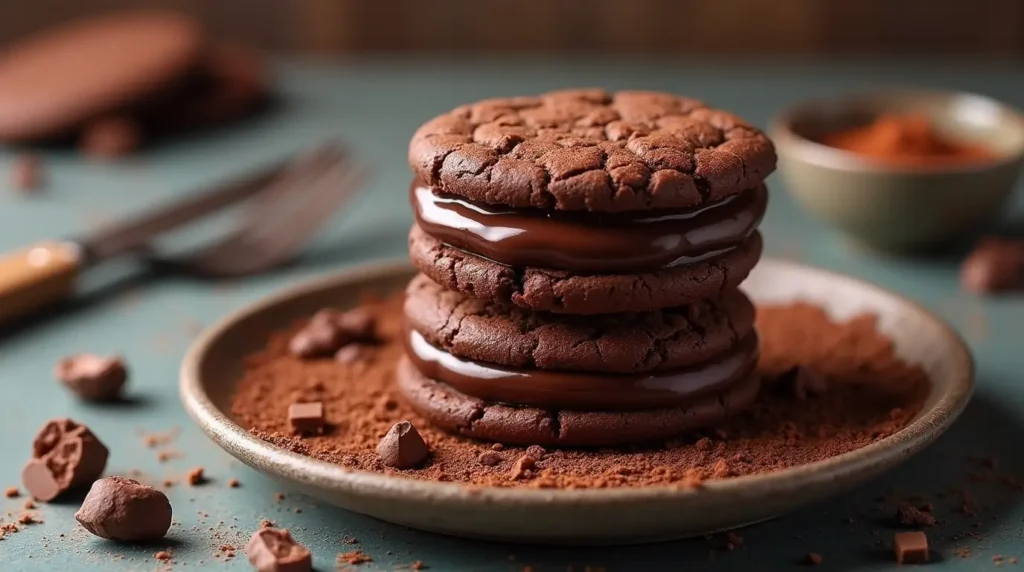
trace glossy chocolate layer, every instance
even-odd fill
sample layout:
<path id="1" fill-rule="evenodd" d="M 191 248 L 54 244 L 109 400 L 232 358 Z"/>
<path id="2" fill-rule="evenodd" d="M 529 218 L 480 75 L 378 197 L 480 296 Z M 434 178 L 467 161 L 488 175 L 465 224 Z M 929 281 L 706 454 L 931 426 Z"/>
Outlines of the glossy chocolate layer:
<path id="1" fill-rule="evenodd" d="M 636 410 L 672 407 L 686 404 L 707 395 L 727 392 L 734 385 L 748 379 L 755 368 L 759 353 L 757 335 L 752 333 L 718 359 L 674 371 L 632 375 L 613 375 L 533 369 L 519 369 L 461 359 L 431 345 L 417 332 L 409 329 L 405 337 L 406 354 L 414 366 L 426 377 L 445 383 L 460 392 L 486 401 L 558 409 L 587 410 Z"/>
<path id="2" fill-rule="evenodd" d="M 604 215 L 591 213 L 552 212 L 529 209 L 508 209 L 472 203 L 460 198 L 438 195 L 420 182 L 414 181 L 410 189 L 410 197 L 417 224 L 428 234 L 452 246 L 511 266 L 553 269 L 584 273 L 621 273 L 650 271 L 697 262 L 729 251 L 753 233 L 764 215 L 768 192 L 763 185 L 716 203 L 692 210 L 662 210 L 622 215 Z"/>

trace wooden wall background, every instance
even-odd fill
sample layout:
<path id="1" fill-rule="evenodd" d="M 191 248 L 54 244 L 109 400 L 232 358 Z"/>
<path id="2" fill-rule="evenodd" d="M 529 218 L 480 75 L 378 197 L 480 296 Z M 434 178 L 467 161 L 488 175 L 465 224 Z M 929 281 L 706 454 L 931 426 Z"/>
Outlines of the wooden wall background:
<path id="1" fill-rule="evenodd" d="M 273 51 L 321 54 L 437 52 L 515 53 L 520 52 L 582 52 L 744 55 L 809 54 L 977 55 L 1024 56 L 1024 0 L 146 0 L 0 0 L 0 42 L 7 42 L 52 23 L 87 14 L 135 6 L 172 8 L 197 16 L 217 35 L 243 40 Z"/>

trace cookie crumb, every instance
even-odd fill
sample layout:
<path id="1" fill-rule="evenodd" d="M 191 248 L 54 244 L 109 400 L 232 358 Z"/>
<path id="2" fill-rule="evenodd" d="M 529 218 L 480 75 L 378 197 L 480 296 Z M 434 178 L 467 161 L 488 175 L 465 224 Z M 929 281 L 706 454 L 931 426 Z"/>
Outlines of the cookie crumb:
<path id="1" fill-rule="evenodd" d="M 520 478 L 527 478 L 531 475 L 532 471 L 535 467 L 535 461 L 530 455 L 523 455 L 516 460 L 510 473 L 510 477 L 512 480 L 516 480 Z"/>
<path id="2" fill-rule="evenodd" d="M 479 455 L 478 459 L 480 463 L 485 466 L 495 466 L 501 463 L 502 459 L 501 455 L 493 451 L 485 451 Z"/>
<path id="3" fill-rule="evenodd" d="M 803 562 L 807 565 L 817 565 L 821 564 L 823 560 L 822 556 L 818 553 L 810 552 L 805 555 Z"/>
<path id="4" fill-rule="evenodd" d="M 895 517 L 898 524 L 907 527 L 934 526 L 935 522 L 935 517 L 927 512 L 922 511 L 910 504 L 901 504 L 898 508 Z"/>
<path id="5" fill-rule="evenodd" d="M 165 562 L 171 560 L 172 556 L 168 551 L 158 551 L 154 556 L 155 559 Z"/>
<path id="6" fill-rule="evenodd" d="M 352 565 L 357 565 L 373 561 L 372 557 L 361 551 L 355 550 L 336 555 L 338 564 L 346 563 Z"/>
<path id="7" fill-rule="evenodd" d="M 30 499 L 26 500 L 23 506 L 25 510 L 31 510 L 36 508 L 36 504 Z"/>
<path id="8" fill-rule="evenodd" d="M 279 492 L 276 492 L 274 496 L 275 501 L 280 502 L 285 500 L 287 496 L 283 493 Z"/>
<path id="9" fill-rule="evenodd" d="M 343 540 L 344 545 L 345 544 L 351 545 L 358 544 L 359 540 L 355 537 L 346 537 Z"/>
<path id="10" fill-rule="evenodd" d="M 227 483 L 228 487 L 233 488 L 238 488 L 241 486 L 239 481 L 236 479 L 232 478 Z"/>
<path id="11" fill-rule="evenodd" d="M 24 192 L 37 191 L 42 185 L 43 180 L 41 162 L 38 157 L 28 154 L 23 154 L 16 157 L 10 166 L 9 181 L 13 189 L 17 191 Z"/>
<path id="12" fill-rule="evenodd" d="M 274 523 L 270 521 L 267 519 L 262 519 L 259 523 L 259 527 L 262 528 L 270 528 L 274 527 Z"/>
<path id="13" fill-rule="evenodd" d="M 207 482 L 203 467 L 196 467 L 188 472 L 186 476 L 186 482 L 191 486 L 195 486 L 203 484 Z"/>
<path id="14" fill-rule="evenodd" d="M 20 496 L 20 492 L 18 488 L 14 486 L 6 487 L 4 494 L 6 498 L 15 498 Z"/>

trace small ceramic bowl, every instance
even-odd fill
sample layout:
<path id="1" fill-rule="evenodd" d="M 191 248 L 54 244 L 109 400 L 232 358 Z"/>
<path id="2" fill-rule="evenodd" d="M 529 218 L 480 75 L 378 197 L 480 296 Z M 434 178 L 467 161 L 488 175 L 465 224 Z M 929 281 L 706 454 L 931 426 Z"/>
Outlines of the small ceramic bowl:
<path id="1" fill-rule="evenodd" d="M 976 233 L 1001 214 L 1017 180 L 1024 156 L 1024 118 L 1017 110 L 989 98 L 975 94 L 931 91 L 895 91 L 804 102 L 782 112 L 774 121 L 770 130 L 778 151 L 780 170 L 789 192 L 804 209 L 833 226 L 857 242 L 879 250 L 904 253 L 938 248 Z M 984 145 L 993 151 L 993 158 L 957 165 L 902 165 L 886 163 L 816 142 L 825 134 L 866 124 L 882 113 L 926 115 L 939 132 L 954 140 Z"/>

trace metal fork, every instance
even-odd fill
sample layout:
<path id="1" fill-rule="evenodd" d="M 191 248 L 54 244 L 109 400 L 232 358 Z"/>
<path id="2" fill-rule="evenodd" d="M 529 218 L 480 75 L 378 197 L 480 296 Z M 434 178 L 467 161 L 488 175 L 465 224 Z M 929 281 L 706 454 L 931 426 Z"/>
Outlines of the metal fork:
<path id="1" fill-rule="evenodd" d="M 128 255 L 143 256 L 154 265 L 167 269 L 207 277 L 231 277 L 260 272 L 290 260 L 339 207 L 359 192 L 366 175 L 338 145 L 325 145 L 303 156 L 229 184 L 183 198 L 174 203 L 81 239 L 42 242 L 0 258 L 0 324 L 50 305 L 73 292 L 76 278 L 83 270 L 115 257 Z M 239 221 L 228 235 L 212 244 L 175 256 L 159 255 L 153 248 L 151 240 L 160 234 L 252 197 Z"/>
<path id="2" fill-rule="evenodd" d="M 251 201 L 231 232 L 216 242 L 192 251 L 172 256 L 163 256 L 149 250 L 145 256 L 148 262 L 160 268 L 203 277 L 217 278 L 234 277 L 258 273 L 290 261 L 298 251 L 341 206 L 355 196 L 367 179 L 365 170 L 355 164 L 344 150 L 333 146 L 318 149 L 298 159 L 294 165 L 285 170 Z"/>

